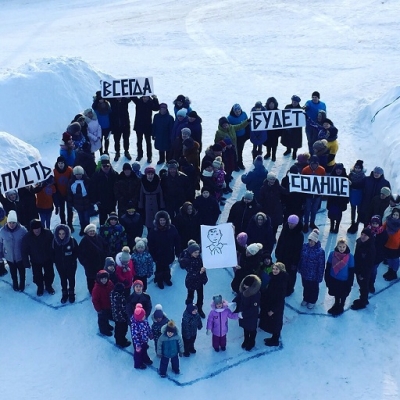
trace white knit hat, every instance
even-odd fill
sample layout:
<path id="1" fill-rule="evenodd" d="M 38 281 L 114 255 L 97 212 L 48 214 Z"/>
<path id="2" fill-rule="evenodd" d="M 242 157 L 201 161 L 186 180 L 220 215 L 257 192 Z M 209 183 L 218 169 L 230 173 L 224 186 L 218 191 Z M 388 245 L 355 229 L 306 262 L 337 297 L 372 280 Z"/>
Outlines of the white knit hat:
<path id="1" fill-rule="evenodd" d="M 84 232 L 84 233 L 88 233 L 88 232 L 93 230 L 95 231 L 97 230 L 96 225 L 92 224 L 89 224 L 85 227 Z"/>
<path id="2" fill-rule="evenodd" d="M 308 239 L 309 240 L 311 240 L 315 242 L 316 244 L 319 240 L 319 230 L 317 229 L 315 229 L 309 234 Z"/>
<path id="3" fill-rule="evenodd" d="M 13 222 L 17 223 L 18 221 L 16 212 L 14 210 L 10 210 L 12 211 L 9 211 L 9 213 L 7 217 L 7 222 Z"/>
<path id="4" fill-rule="evenodd" d="M 254 255 L 258 253 L 263 247 L 264 246 L 260 243 L 253 243 L 248 246 L 247 246 L 246 250 L 252 255 Z"/>

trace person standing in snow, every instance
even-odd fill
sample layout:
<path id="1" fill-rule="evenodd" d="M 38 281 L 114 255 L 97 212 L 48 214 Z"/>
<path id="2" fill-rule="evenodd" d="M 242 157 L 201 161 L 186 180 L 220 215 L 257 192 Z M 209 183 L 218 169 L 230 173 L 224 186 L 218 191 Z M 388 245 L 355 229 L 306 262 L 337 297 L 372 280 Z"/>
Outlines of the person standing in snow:
<path id="1" fill-rule="evenodd" d="M 206 334 L 208 335 L 212 334 L 212 345 L 215 351 L 217 352 L 226 350 L 227 340 L 226 336 L 228 331 L 228 319 L 238 320 L 238 314 L 231 311 L 228 304 L 226 300 L 223 300 L 221 295 L 217 295 L 213 296 L 213 300 L 211 304 L 211 310 L 208 316 L 207 321 L 207 329 Z"/>
<path id="2" fill-rule="evenodd" d="M 7 216 L 7 222 L 0 230 L 0 269 L 3 277 L 5 269 L 3 258 L 7 261 L 9 268 L 12 281 L 13 290 L 23 292 L 25 289 L 25 267 L 23 262 L 22 249 L 22 241 L 28 230 L 18 222 L 16 212 L 12 209 Z"/>
<path id="3" fill-rule="evenodd" d="M 248 123 L 246 126 L 240 129 L 236 130 L 237 157 L 237 164 L 240 169 L 244 170 L 245 168 L 243 162 L 243 152 L 246 141 L 249 140 L 250 136 L 249 129 L 247 129 Z M 227 118 L 228 121 L 231 126 L 235 126 L 240 124 L 243 122 L 248 120 L 248 116 L 242 109 L 240 105 L 236 103 L 233 105 Z"/>
<path id="4" fill-rule="evenodd" d="M 32 267 L 33 277 L 33 281 L 37 286 L 37 296 L 42 296 L 44 292 L 44 287 L 49 294 L 54 295 L 55 291 L 53 288 L 54 276 L 55 278 L 52 255 L 52 247 L 53 235 L 51 231 L 43 227 L 41 221 L 37 219 L 33 219 L 30 224 L 30 231 L 22 238 L 22 255 L 25 268 L 28 268 Z"/>
<path id="5" fill-rule="evenodd" d="M 194 304 L 188 303 L 182 317 L 182 335 L 184 346 L 184 351 L 183 355 L 186 357 L 190 357 L 190 354 L 194 354 L 198 351 L 194 348 L 195 341 L 197 337 L 197 331 L 202 329 L 203 326 L 201 318 L 198 312 L 198 307 Z"/>
<path id="6" fill-rule="evenodd" d="M 136 161 L 140 161 L 143 157 L 143 146 L 142 148 L 143 136 L 144 136 L 146 143 L 147 163 L 152 163 L 152 145 L 151 141 L 152 129 L 152 117 L 153 111 L 159 111 L 160 107 L 158 99 L 156 95 L 151 95 L 153 96 L 132 97 L 132 101 L 136 107 L 136 112 L 133 130 L 136 132 L 137 140 L 137 156 Z"/>
<path id="7" fill-rule="evenodd" d="M 115 284 L 114 288 L 110 294 L 112 318 L 115 322 L 115 327 L 114 336 L 117 346 L 123 348 L 130 346 L 131 342 L 126 339 L 126 335 L 128 328 L 128 317 L 126 314 L 126 298 L 124 294 L 124 285 L 120 282 Z"/>
<path id="8" fill-rule="evenodd" d="M 54 263 L 55 265 L 61 281 L 62 294 L 61 303 L 64 304 L 69 300 L 71 304 L 75 302 L 75 276 L 77 268 L 78 249 L 78 245 L 75 239 L 71 235 L 71 229 L 65 224 L 56 225 L 54 232 L 54 236 L 52 244 L 53 256 Z"/>
<path id="9" fill-rule="evenodd" d="M 285 156 L 290 155 L 293 149 L 292 158 L 294 160 L 296 160 L 297 154 L 297 150 L 302 147 L 302 127 L 295 127 L 297 128 L 292 128 L 282 131 L 281 142 L 282 146 L 286 146 L 286 151 L 282 154 Z M 293 95 L 291 98 L 291 103 L 286 105 L 284 109 L 302 109 L 302 106 L 300 105 L 301 99 L 298 95 Z"/>
<path id="10" fill-rule="evenodd" d="M 109 320 L 112 320 L 111 304 L 111 300 L 110 296 L 112 291 L 114 287 L 113 283 L 109 279 L 109 274 L 104 270 L 100 270 L 96 275 L 96 281 L 93 288 L 92 295 L 92 302 L 95 309 L 98 315 L 98 324 L 99 330 L 102 335 L 108 336 L 112 336 L 113 327 L 109 324 Z"/>
<path id="11" fill-rule="evenodd" d="M 319 239 L 319 229 L 315 229 L 308 235 L 308 243 L 304 243 L 301 254 L 298 270 L 302 278 L 303 292 L 303 301 L 301 302 L 301 306 L 305 306 L 309 309 L 313 309 L 318 299 L 319 291 L 319 284 L 323 279 L 325 264 L 325 252 L 322 248 Z"/>
<path id="12" fill-rule="evenodd" d="M 111 124 L 110 120 L 111 110 L 111 105 L 107 100 L 103 99 L 101 95 L 101 91 L 97 91 L 93 99 L 92 109 L 95 111 L 97 118 L 99 124 L 101 128 L 100 153 L 101 154 L 108 154 L 109 144 L 109 139 L 111 132 Z M 104 142 L 104 146 L 103 148 L 102 142 Z"/>
<path id="13" fill-rule="evenodd" d="M 93 155 L 96 151 L 101 149 L 102 145 L 102 129 L 97 118 L 97 114 L 93 111 L 92 107 L 84 111 L 85 120 L 88 126 L 88 137 L 90 142 L 91 148 L 91 152 Z"/>

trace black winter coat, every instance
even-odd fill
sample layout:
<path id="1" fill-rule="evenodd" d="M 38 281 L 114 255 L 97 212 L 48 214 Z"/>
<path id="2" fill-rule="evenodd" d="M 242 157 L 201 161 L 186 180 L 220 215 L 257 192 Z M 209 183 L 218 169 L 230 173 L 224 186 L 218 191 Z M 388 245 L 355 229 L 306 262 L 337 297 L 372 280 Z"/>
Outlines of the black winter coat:
<path id="1" fill-rule="evenodd" d="M 385 245 L 388 239 L 388 234 L 385 228 L 381 233 L 377 234 L 374 234 L 375 242 L 375 254 L 374 265 L 381 264 L 379 263 L 383 262 L 386 257 L 386 250 Z"/>
<path id="2" fill-rule="evenodd" d="M 379 215 L 382 221 L 382 219 L 383 215 L 385 211 L 389 206 L 390 202 L 390 196 L 386 197 L 385 199 L 381 199 L 380 195 L 376 195 L 378 196 L 374 196 L 368 208 L 366 216 L 366 222 L 369 223 L 374 215 Z"/>
<path id="3" fill-rule="evenodd" d="M 130 121 L 128 108 L 129 102 L 132 100 L 128 98 L 119 98 L 121 99 L 113 98 L 108 99 L 111 106 L 110 122 L 111 126 L 111 130 L 117 130 L 125 128 L 130 128 Z"/>
<path id="4" fill-rule="evenodd" d="M 272 253 L 273 247 L 275 243 L 275 237 L 274 237 L 270 218 L 268 216 L 265 222 L 260 226 L 256 220 L 256 215 L 251 218 L 249 223 L 245 232 L 247 233 L 248 237 L 247 243 L 249 244 L 256 243 L 260 243 L 264 246 L 262 250 L 267 252 Z"/>
<path id="5" fill-rule="evenodd" d="M 283 206 L 281 200 L 281 196 L 286 194 L 289 192 L 281 186 L 278 180 L 275 180 L 274 185 L 269 185 L 267 180 L 265 180 L 263 185 L 260 190 L 259 201 L 263 212 L 268 215 L 271 219 L 272 226 L 275 227 L 281 225 L 283 222 Z"/>
<path id="6" fill-rule="evenodd" d="M 337 213 L 339 213 L 339 214 L 347 209 L 347 206 L 349 202 L 349 197 L 337 196 L 328 196 L 327 204 L 328 216 L 329 218 L 336 219 Z M 337 176 L 346 177 L 347 179 L 347 174 L 345 169 L 343 169 L 341 174 L 339 175 L 337 174 L 335 169 L 334 168 L 330 175 L 331 176 Z"/>
<path id="7" fill-rule="evenodd" d="M 104 173 L 101 169 L 95 173 L 90 181 L 90 197 L 93 204 L 100 202 L 99 208 L 112 211 L 116 209 L 116 200 L 114 192 L 114 186 L 118 179 L 118 173 L 111 167 L 108 174 Z"/>
<path id="8" fill-rule="evenodd" d="M 127 210 L 129 201 L 132 201 L 135 209 L 139 208 L 138 207 L 139 198 L 141 185 L 141 180 L 133 171 L 128 178 L 122 170 L 114 186 L 114 190 L 115 198 L 118 203 L 118 209 L 121 215 Z"/>
<path id="9" fill-rule="evenodd" d="M 138 294 L 134 291 L 129 297 L 126 303 L 126 313 L 129 319 L 132 316 L 136 306 L 138 303 L 142 304 L 144 311 L 145 309 L 147 319 L 150 315 L 152 309 L 152 305 L 151 298 L 148 294 L 143 292 L 140 294 Z"/>
<path id="10" fill-rule="evenodd" d="M 78 250 L 78 244 L 74 238 L 70 234 L 65 236 L 62 242 L 58 236 L 58 232 L 60 228 L 57 226 L 55 229 L 52 244 L 53 256 L 53 260 L 56 266 L 58 271 L 76 270 L 77 266 Z"/>
<path id="11" fill-rule="evenodd" d="M 86 190 L 86 196 L 82 196 L 82 189 L 81 184 L 77 185 L 75 193 L 73 193 L 71 187 L 76 180 L 75 174 L 72 177 L 69 183 L 68 192 L 68 202 L 74 207 L 77 212 L 86 211 L 91 208 L 91 204 L 89 192 L 90 188 L 90 180 L 85 174 L 82 179 L 83 180 L 83 184 Z"/>
<path id="12" fill-rule="evenodd" d="M 200 219 L 200 225 L 207 225 L 212 226 L 216 224 L 218 219 L 221 212 L 217 201 L 214 197 L 210 196 L 207 198 L 205 198 L 201 195 L 195 198 L 195 200 L 193 204 L 194 208 L 198 211 L 199 221 Z"/>
<path id="13" fill-rule="evenodd" d="M 260 250 L 256 255 L 247 256 L 245 249 L 243 253 L 240 257 L 240 267 L 242 268 L 236 270 L 234 277 L 231 283 L 231 287 L 234 292 L 237 293 L 239 292 L 241 282 L 246 276 L 252 274 L 256 274 L 259 269 L 261 262 L 262 254 Z"/>
<path id="14" fill-rule="evenodd" d="M 176 217 L 174 223 L 177 230 L 179 234 L 181 242 L 181 249 L 188 247 L 188 241 L 191 239 L 196 241 L 196 243 L 200 243 L 200 219 L 197 212 L 194 208 L 192 214 L 188 214 L 184 211 L 184 207 L 181 207 L 179 213 Z"/>
<path id="15" fill-rule="evenodd" d="M 248 225 L 251 218 L 257 213 L 261 211 L 261 207 L 254 199 L 249 203 L 245 203 L 243 199 L 242 200 L 235 202 L 231 208 L 229 214 L 227 222 L 231 222 L 234 226 L 236 235 L 241 232 L 245 231 Z"/>
<path id="16" fill-rule="evenodd" d="M 159 102 L 157 98 L 151 98 L 145 103 L 142 98 L 134 97 L 132 99 L 136 106 L 136 112 L 133 130 L 134 130 L 138 133 L 143 133 L 146 135 L 151 135 L 152 131 L 152 117 L 153 111 L 159 111 Z"/>
<path id="17" fill-rule="evenodd" d="M 302 147 L 302 127 L 297 127 L 299 128 L 295 128 L 287 129 L 282 131 L 281 142 L 281 144 L 289 148 L 298 149 Z M 302 108 L 299 103 L 299 105 L 295 107 L 291 104 L 285 105 L 285 109 L 302 109 Z"/>
<path id="18" fill-rule="evenodd" d="M 52 261 L 52 249 L 53 233 L 48 229 L 42 228 L 40 233 L 37 237 L 31 229 L 23 238 L 21 245 L 23 261 L 25 268 L 29 267 L 32 263 L 36 263 L 40 264 L 46 262 Z"/>
<path id="19" fill-rule="evenodd" d="M 171 264 L 174 260 L 176 255 L 178 257 L 181 252 L 180 242 L 180 238 L 177 230 L 174 225 L 170 225 L 165 229 L 160 229 L 158 228 L 150 230 L 148 234 L 148 245 L 149 251 L 155 263 Z"/>
<path id="20" fill-rule="evenodd" d="M 373 172 L 371 172 L 370 176 L 365 179 L 365 184 L 364 186 L 362 200 L 359 213 L 360 222 L 366 224 L 370 222 L 367 219 L 367 215 L 369 206 L 373 198 L 374 197 L 380 194 L 381 187 L 387 187 L 391 188 L 389 181 L 386 180 L 382 174 L 379 179 L 374 178 Z"/>
<path id="21" fill-rule="evenodd" d="M 283 320 L 285 300 L 288 280 L 288 274 L 282 270 L 279 274 L 275 275 L 272 272 L 269 274 L 270 280 L 266 290 L 262 293 L 260 303 L 260 318 L 259 327 L 263 330 L 269 333 L 279 335 L 283 325 Z M 268 316 L 269 311 L 273 312 L 272 316 Z"/>
<path id="22" fill-rule="evenodd" d="M 78 253 L 78 257 L 79 261 L 84 268 L 86 277 L 90 279 L 95 279 L 96 275 L 99 270 L 103 269 L 104 265 L 105 259 L 108 253 L 108 248 L 107 244 L 103 238 L 97 234 L 93 237 L 86 235 L 84 236 L 79 244 Z"/>
<path id="23" fill-rule="evenodd" d="M 255 331 L 257 327 L 259 312 L 261 293 L 260 294 L 261 282 L 260 280 L 256 275 L 253 283 L 249 288 L 245 289 L 242 281 L 239 288 L 239 293 L 234 300 L 237 304 L 237 311 L 242 313 L 242 319 L 239 319 L 239 326 L 246 330 L 251 331 Z"/>
<path id="24" fill-rule="evenodd" d="M 178 171 L 174 177 L 169 173 L 161 178 L 161 186 L 163 194 L 166 207 L 167 210 L 178 210 L 182 206 L 184 202 L 190 200 L 191 196 L 190 190 L 190 183 L 187 176 L 183 173 Z M 172 219 L 175 216 L 170 215 Z"/>
<path id="25" fill-rule="evenodd" d="M 203 263 L 200 254 L 197 258 L 190 256 L 188 252 L 183 252 L 183 257 L 179 259 L 181 267 L 185 269 L 187 273 L 185 280 L 185 285 L 187 289 L 192 290 L 196 290 L 200 289 L 202 285 L 204 285 L 208 282 L 208 278 L 206 272 L 200 273 L 201 268 L 203 267 Z"/>
<path id="26" fill-rule="evenodd" d="M 143 221 L 141 215 L 136 212 L 131 215 L 127 213 L 124 213 L 119 220 L 120 223 L 124 228 L 127 235 L 128 245 L 131 250 L 135 245 L 135 237 L 142 237 L 143 231 Z"/>
<path id="27" fill-rule="evenodd" d="M 282 262 L 285 266 L 287 271 L 291 270 L 294 266 L 298 267 L 297 266 L 300 260 L 303 245 L 304 241 L 304 236 L 302 231 L 303 225 L 301 221 L 292 229 L 290 229 L 287 221 L 283 226 L 282 230 L 279 237 L 277 245 L 275 249 L 275 254 L 277 261 Z"/>
<path id="28" fill-rule="evenodd" d="M 376 253 L 374 239 L 373 237 L 362 243 L 361 238 L 356 239 L 356 244 L 354 256 L 355 270 L 355 274 L 364 278 L 364 279 L 370 276 L 374 262 Z"/>
<path id="29" fill-rule="evenodd" d="M 81 166 L 84 170 L 86 174 L 89 178 L 91 178 L 95 172 L 96 168 L 96 164 L 93 156 L 90 152 L 86 152 L 82 150 L 78 150 L 74 163 L 74 167 L 77 166 Z"/>

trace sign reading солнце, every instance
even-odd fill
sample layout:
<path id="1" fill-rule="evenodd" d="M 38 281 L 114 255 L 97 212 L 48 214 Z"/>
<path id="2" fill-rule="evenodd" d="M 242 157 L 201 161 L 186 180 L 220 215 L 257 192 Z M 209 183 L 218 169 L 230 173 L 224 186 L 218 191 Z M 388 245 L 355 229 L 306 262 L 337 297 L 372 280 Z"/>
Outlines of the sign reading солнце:
<path id="1" fill-rule="evenodd" d="M 344 177 L 332 176 L 304 175 L 295 174 L 288 174 L 290 185 L 290 192 L 300 192 L 308 194 L 319 195 L 334 196 L 349 197 L 349 189 L 350 187 L 348 179 Z"/>

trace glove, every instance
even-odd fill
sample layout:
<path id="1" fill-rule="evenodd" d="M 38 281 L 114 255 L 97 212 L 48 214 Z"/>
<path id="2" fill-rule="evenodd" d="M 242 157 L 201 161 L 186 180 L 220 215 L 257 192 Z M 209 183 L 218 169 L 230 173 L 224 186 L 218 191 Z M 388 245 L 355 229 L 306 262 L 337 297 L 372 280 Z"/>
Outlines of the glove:
<path id="1" fill-rule="evenodd" d="M 250 119 L 249 117 L 247 121 L 250 123 L 251 121 L 251 117 Z"/>
<path id="2" fill-rule="evenodd" d="M 135 348 L 136 352 L 141 352 L 141 346 L 138 345 L 137 344 Z"/>
<path id="3" fill-rule="evenodd" d="M 157 95 L 153 94 L 152 97 L 153 99 L 157 99 Z"/>
<path id="4" fill-rule="evenodd" d="M 206 335 L 210 335 L 211 334 L 211 330 L 207 329 L 206 331 Z"/>
<path id="5" fill-rule="evenodd" d="M 55 215 L 58 215 L 60 210 L 59 206 L 58 208 L 57 206 L 55 209 Z"/>
<path id="6" fill-rule="evenodd" d="M 238 318 L 240 319 L 244 319 L 243 318 L 242 312 L 239 312 L 238 314 Z"/>

